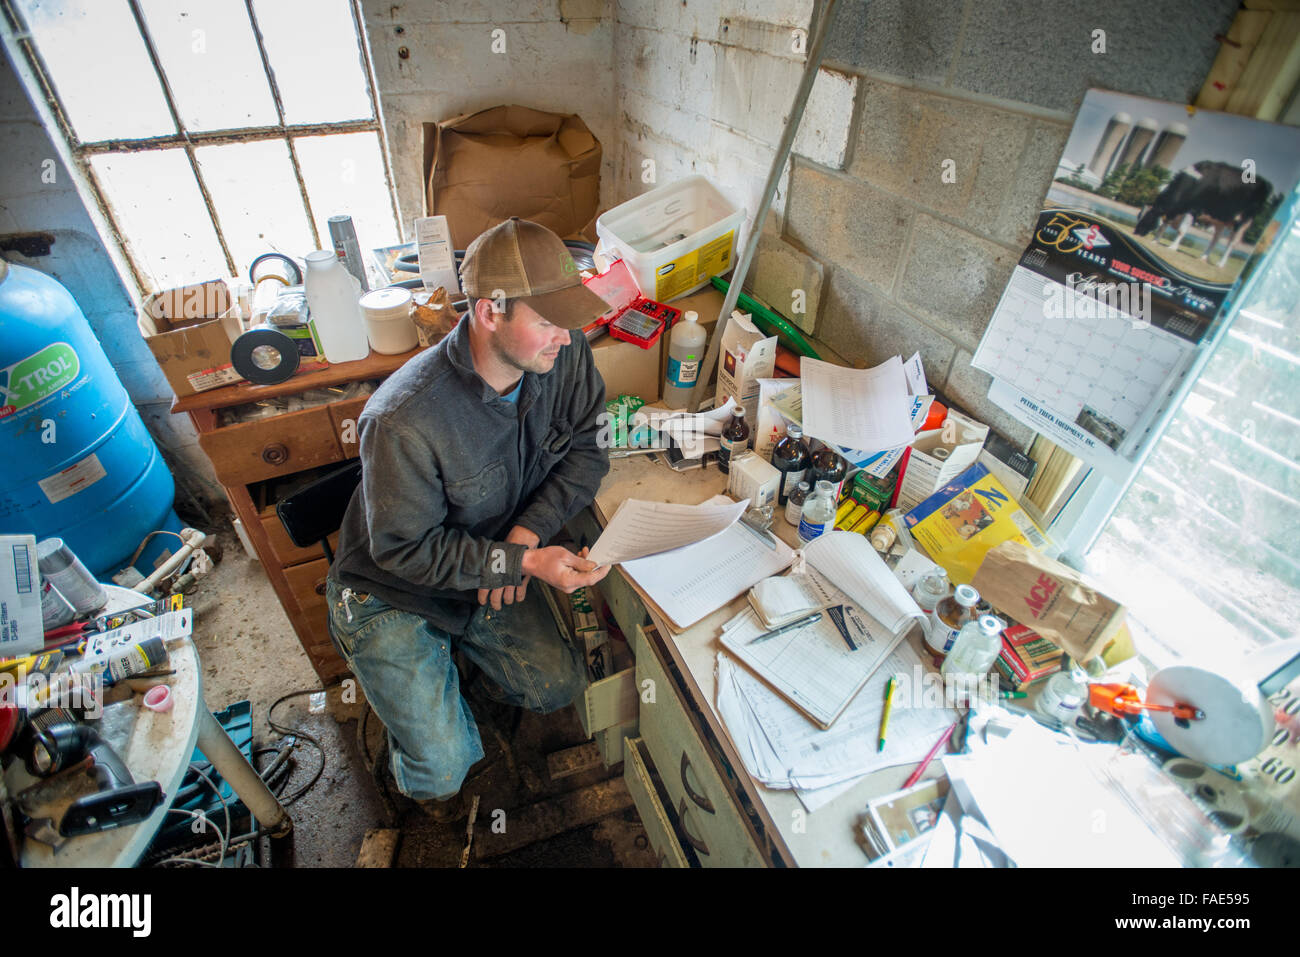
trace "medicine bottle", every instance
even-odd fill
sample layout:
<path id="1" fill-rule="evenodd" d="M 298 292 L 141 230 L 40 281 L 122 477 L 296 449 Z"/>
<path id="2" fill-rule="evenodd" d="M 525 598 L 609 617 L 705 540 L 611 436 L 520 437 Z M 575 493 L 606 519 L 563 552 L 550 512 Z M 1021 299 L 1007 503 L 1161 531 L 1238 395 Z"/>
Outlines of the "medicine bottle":
<path id="1" fill-rule="evenodd" d="M 773 447 L 771 463 L 780 473 L 777 496 L 777 505 L 784 506 L 790 493 L 804 478 L 809 464 L 810 454 L 801 429 L 798 425 L 791 424 L 788 428 L 785 436 Z"/>
<path id="2" fill-rule="evenodd" d="M 720 439 L 720 451 L 718 459 L 719 468 L 725 474 L 729 473 L 731 459 L 744 453 L 747 447 L 750 434 L 750 429 L 745 420 L 745 410 L 743 406 L 737 406 L 733 413 L 732 418 L 722 431 Z"/>
<path id="3" fill-rule="evenodd" d="M 935 658 L 940 660 L 947 655 L 962 627 L 968 622 L 976 618 L 976 608 L 980 599 L 978 591 L 969 585 L 958 585 L 951 596 L 946 597 L 937 605 L 932 615 L 926 641 L 927 647 Z"/>
<path id="4" fill-rule="evenodd" d="M 814 491 L 804 504 L 799 524 L 799 537 L 802 542 L 807 543 L 832 529 L 836 511 L 832 484 L 826 481 L 818 481 Z"/>
<path id="5" fill-rule="evenodd" d="M 789 491 L 784 513 L 786 521 L 790 524 L 797 527 L 800 522 L 803 508 L 811 489 L 810 482 L 803 481 Z"/>

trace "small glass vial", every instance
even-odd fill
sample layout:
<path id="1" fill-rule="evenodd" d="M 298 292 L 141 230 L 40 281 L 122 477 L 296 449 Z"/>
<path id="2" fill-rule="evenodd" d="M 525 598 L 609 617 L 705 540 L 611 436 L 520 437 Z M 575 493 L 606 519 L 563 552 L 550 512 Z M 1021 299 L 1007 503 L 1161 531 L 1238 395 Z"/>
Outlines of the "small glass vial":
<path id="1" fill-rule="evenodd" d="M 913 585 L 912 595 L 920 608 L 927 616 L 932 615 L 935 609 L 941 601 L 949 595 L 950 589 L 950 584 L 945 570 L 941 568 L 934 568 L 921 576 Z"/>
<path id="2" fill-rule="evenodd" d="M 1071 672 L 1062 671 L 1049 678 L 1039 695 L 1035 706 L 1039 713 L 1057 720 L 1066 725 L 1072 725 L 1088 695 L 1088 686 Z"/>
<path id="3" fill-rule="evenodd" d="M 797 527 L 801 519 L 803 507 L 809 495 L 811 489 L 810 482 L 803 481 L 791 489 L 788 495 L 784 513 L 786 521 L 791 525 Z"/>
<path id="4" fill-rule="evenodd" d="M 743 406 L 738 406 L 733 412 L 732 418 L 723 430 L 720 439 L 720 449 L 718 460 L 720 470 L 725 474 L 729 473 L 731 459 L 744 453 L 747 448 L 750 434 L 750 429 L 745 420 L 745 411 Z"/>
<path id="5" fill-rule="evenodd" d="M 833 484 L 828 481 L 818 481 L 815 490 L 804 504 L 799 524 L 799 537 L 802 542 L 807 543 L 824 534 L 833 527 L 836 509 L 833 494 Z"/>
<path id="6" fill-rule="evenodd" d="M 962 627 L 968 622 L 976 619 L 976 608 L 980 599 L 978 591 L 969 585 L 958 585 L 951 596 L 944 598 L 936 607 L 930 621 L 930 627 L 926 636 L 926 644 L 932 655 L 938 660 L 942 660 L 949 652 Z"/>

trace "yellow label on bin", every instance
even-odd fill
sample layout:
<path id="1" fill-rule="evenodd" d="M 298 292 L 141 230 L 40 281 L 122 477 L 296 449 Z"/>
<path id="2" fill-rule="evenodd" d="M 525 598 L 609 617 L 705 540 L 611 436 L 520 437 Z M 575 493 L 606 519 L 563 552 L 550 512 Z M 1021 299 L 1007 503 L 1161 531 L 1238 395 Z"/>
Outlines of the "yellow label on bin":
<path id="1" fill-rule="evenodd" d="M 734 237 L 734 229 L 712 241 L 660 266 L 656 271 L 655 301 L 667 302 L 714 275 L 721 275 L 730 268 L 730 255 Z"/>

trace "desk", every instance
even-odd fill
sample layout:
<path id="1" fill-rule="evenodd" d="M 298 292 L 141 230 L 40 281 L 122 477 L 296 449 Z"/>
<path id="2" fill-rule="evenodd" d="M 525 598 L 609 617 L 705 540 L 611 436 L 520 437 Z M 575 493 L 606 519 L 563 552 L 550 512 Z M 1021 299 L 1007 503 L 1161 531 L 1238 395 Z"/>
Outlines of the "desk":
<path id="1" fill-rule="evenodd" d="M 200 664 L 193 642 L 187 638 L 168 644 L 170 668 L 176 673 L 168 677 L 175 703 L 169 712 L 155 713 L 136 703 L 136 712 L 125 747 L 117 751 L 136 781 L 158 781 L 164 792 L 164 800 L 151 816 L 134 825 L 68 839 L 58 851 L 46 844 L 30 839 L 24 840 L 21 861 L 23 867 L 131 867 L 138 862 L 162 824 L 189 765 L 196 744 L 253 814 L 259 824 L 287 833 L 292 825 L 291 819 L 204 704 Z M 137 593 L 114 586 L 104 586 L 111 591 L 110 612 L 139 606 L 145 599 Z M 6 786 L 12 796 L 34 782 L 20 762 L 15 760 L 5 773 Z M 217 827 L 224 827 L 224 819 L 217 820 Z"/>
<path id="2" fill-rule="evenodd" d="M 657 847 L 664 863 L 697 861 L 704 866 L 864 866 L 868 859 L 854 839 L 854 826 L 868 799 L 900 788 L 914 765 L 882 769 L 871 774 L 814 814 L 807 814 L 793 792 L 767 789 L 748 775 L 714 707 L 716 658 L 720 625 L 746 606 L 744 595 L 676 636 L 667 623 L 634 592 L 619 567 L 613 568 L 600 587 L 618 622 L 635 646 L 637 688 L 641 690 L 639 720 L 640 738 L 629 742 L 624 772 L 654 844 L 657 829 L 649 823 L 666 817 L 672 826 L 659 839 L 673 840 L 674 830 L 686 847 Z M 726 489 L 726 477 L 713 467 L 678 474 L 642 455 L 614 460 L 591 508 L 572 523 L 573 530 L 591 541 L 626 498 L 698 504 Z M 660 800 L 632 779 L 645 771 L 663 783 Z M 796 531 L 778 516 L 774 528 L 789 544 L 797 544 Z M 646 701 L 646 680 L 654 682 L 655 701 Z M 926 777 L 942 774 L 936 763 Z M 918 628 L 909 638 L 919 647 Z"/>

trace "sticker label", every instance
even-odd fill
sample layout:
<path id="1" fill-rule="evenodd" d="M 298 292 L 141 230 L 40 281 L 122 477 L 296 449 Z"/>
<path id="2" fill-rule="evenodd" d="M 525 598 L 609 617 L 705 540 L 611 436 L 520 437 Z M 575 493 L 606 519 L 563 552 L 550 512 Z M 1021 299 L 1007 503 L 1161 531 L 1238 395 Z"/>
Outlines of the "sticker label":
<path id="1" fill-rule="evenodd" d="M 106 476 L 106 472 L 96 454 L 92 454 L 60 472 L 39 481 L 39 485 L 51 504 L 56 504 L 78 493 Z"/>
<path id="2" fill-rule="evenodd" d="M 667 302 L 714 275 L 722 275 L 730 266 L 730 255 L 735 233 L 733 229 L 722 236 L 659 267 L 656 271 L 656 301 Z"/>
<path id="3" fill-rule="evenodd" d="M 194 391 L 199 392 L 243 381 L 243 377 L 234 369 L 233 365 L 229 363 L 223 366 L 216 367 L 192 373 L 187 376 L 187 380 L 190 386 Z"/>
<path id="4" fill-rule="evenodd" d="M 0 419 L 15 414 L 53 394 L 76 379 L 80 371 L 79 359 L 71 346 L 64 341 L 50 345 L 31 356 L 0 370 Z"/>

